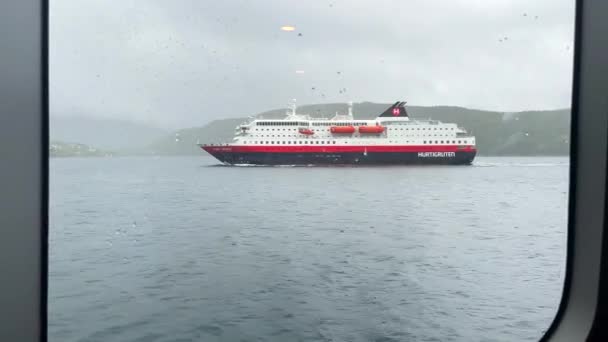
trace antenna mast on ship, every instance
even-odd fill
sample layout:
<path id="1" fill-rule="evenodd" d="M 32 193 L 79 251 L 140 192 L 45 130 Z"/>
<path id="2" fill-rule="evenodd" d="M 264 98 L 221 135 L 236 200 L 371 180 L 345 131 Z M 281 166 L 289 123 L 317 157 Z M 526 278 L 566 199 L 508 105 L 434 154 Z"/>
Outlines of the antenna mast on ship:
<path id="1" fill-rule="evenodd" d="M 287 118 L 291 118 L 293 119 L 297 118 L 296 109 L 297 108 L 296 103 L 296 99 L 292 99 L 292 100 L 288 106 L 288 111 L 287 109 L 286 114 Z"/>
<path id="2" fill-rule="evenodd" d="M 296 99 L 292 99 L 292 101 L 290 107 L 292 111 L 291 110 L 291 114 L 295 116 L 296 114 L 296 107 L 297 109 L 296 103 Z"/>

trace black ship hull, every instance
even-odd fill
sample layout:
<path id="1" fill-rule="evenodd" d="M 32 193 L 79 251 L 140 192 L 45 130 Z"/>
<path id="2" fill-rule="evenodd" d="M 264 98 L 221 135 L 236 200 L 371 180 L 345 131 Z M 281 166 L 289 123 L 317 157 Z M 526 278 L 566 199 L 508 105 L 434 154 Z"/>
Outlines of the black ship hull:
<path id="1" fill-rule="evenodd" d="M 381 151 L 346 152 L 341 151 L 242 151 L 238 149 L 217 147 L 211 148 L 203 147 L 206 151 L 223 163 L 235 165 L 243 164 L 256 165 L 370 165 L 468 165 L 472 163 L 477 152 L 473 149 L 457 151 Z"/>

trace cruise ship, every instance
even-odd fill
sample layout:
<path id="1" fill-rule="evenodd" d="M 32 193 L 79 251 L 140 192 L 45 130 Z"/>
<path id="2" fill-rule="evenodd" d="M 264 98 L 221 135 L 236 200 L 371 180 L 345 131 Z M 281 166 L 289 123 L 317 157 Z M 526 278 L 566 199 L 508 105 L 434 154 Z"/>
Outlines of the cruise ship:
<path id="1" fill-rule="evenodd" d="M 445 123 L 435 120 L 420 120 L 410 119 L 405 107 L 405 102 L 400 101 L 396 102 L 373 120 L 357 120 L 353 117 L 352 103 L 348 103 L 348 113 L 337 114 L 332 118 L 314 118 L 309 115 L 296 113 L 295 100 L 288 110 L 284 119 L 253 119 L 236 127 L 234 140 L 230 143 L 210 144 L 198 145 L 204 150 L 223 163 L 235 165 L 338 165 L 359 164 L 363 165 L 420 164 L 436 164 L 467 165 L 471 164 L 476 154 L 475 137 L 454 123 Z"/>

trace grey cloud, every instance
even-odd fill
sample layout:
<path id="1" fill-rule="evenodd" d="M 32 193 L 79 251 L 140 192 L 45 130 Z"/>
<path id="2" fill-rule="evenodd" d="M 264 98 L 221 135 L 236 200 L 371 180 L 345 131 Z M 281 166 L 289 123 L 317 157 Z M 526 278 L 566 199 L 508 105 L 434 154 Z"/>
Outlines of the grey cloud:
<path id="1" fill-rule="evenodd" d="M 198 125 L 213 119 L 246 115 L 283 106 L 293 97 L 301 104 L 344 101 L 393 101 L 403 98 L 416 105 L 454 105 L 505 111 L 568 107 L 570 98 L 574 5 L 572 1 L 400 1 L 281 1 L 88 1 L 51 1 L 51 102 L 53 115 L 81 115 L 130 119 L 171 127 Z M 278 29 L 287 24 L 296 26 L 296 32 L 283 32 Z"/>

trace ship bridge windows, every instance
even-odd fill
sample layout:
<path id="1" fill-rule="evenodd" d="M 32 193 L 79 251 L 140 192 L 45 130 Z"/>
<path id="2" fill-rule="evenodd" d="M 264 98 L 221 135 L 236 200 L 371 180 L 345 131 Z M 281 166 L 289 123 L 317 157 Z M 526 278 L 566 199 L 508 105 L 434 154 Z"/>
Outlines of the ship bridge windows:
<path id="1" fill-rule="evenodd" d="M 308 126 L 308 123 L 304 122 L 290 121 L 278 121 L 274 122 L 270 121 L 267 121 L 263 122 L 256 122 L 256 126 Z"/>

